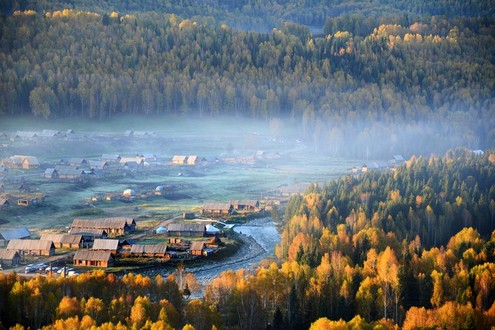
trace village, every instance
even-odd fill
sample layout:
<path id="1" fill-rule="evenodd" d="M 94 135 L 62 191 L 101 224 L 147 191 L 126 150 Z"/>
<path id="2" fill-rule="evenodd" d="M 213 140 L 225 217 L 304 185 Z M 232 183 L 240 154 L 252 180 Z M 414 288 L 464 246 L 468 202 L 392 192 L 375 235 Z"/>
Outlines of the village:
<path id="1" fill-rule="evenodd" d="M 291 195 L 304 193 L 312 177 L 298 181 L 283 174 L 293 172 L 298 166 L 287 168 L 284 162 L 298 160 L 307 161 L 299 154 L 303 147 L 296 140 L 295 149 L 287 150 L 286 141 L 267 138 L 262 144 L 268 151 L 259 149 L 259 134 L 248 134 L 243 143 L 246 147 L 243 153 L 238 151 L 229 143 L 225 148 L 219 148 L 214 142 L 194 147 L 202 139 L 184 141 L 147 131 L 126 131 L 122 133 L 78 133 L 71 129 L 64 132 L 46 129 L 39 131 L 20 131 L 0 134 L 1 151 L 0 180 L 0 264 L 4 270 L 15 269 L 27 273 L 42 273 L 73 274 L 97 267 L 106 268 L 145 267 L 151 264 L 163 264 L 207 258 L 217 254 L 232 242 L 232 227 L 247 220 L 268 215 L 274 206 L 281 209 Z M 396 156 L 389 162 L 372 162 L 359 168 L 348 163 L 339 164 L 341 173 L 357 173 L 375 169 L 393 168 L 404 161 L 401 156 Z M 150 145 L 173 145 L 161 153 L 148 151 Z M 311 174 L 316 176 L 323 167 L 319 167 Z M 195 154 L 200 149 L 203 155 Z"/>

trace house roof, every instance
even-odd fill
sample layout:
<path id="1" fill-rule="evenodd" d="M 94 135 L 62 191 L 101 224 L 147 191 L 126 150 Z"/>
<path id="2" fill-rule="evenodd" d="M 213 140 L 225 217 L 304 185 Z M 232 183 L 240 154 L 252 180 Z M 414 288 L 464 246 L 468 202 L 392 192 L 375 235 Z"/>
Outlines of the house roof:
<path id="1" fill-rule="evenodd" d="M 75 167 L 67 166 L 61 166 L 55 169 L 58 172 L 59 176 L 68 176 L 77 177 L 81 176 L 85 172 L 83 169 L 79 169 Z"/>
<path id="2" fill-rule="evenodd" d="M 37 133 L 33 131 L 18 131 L 15 133 L 15 137 L 26 138 L 33 138 L 37 136 Z"/>
<path id="3" fill-rule="evenodd" d="M 35 156 L 17 155 L 15 155 L 10 157 L 10 161 L 15 164 L 17 165 L 21 165 L 25 162 L 28 162 L 30 165 L 35 166 L 39 166 L 40 164 L 38 160 Z"/>
<path id="4" fill-rule="evenodd" d="M 7 250 L 39 250 L 48 251 L 52 248 L 55 248 L 53 242 L 51 241 L 42 240 L 26 239 L 14 239 L 9 241 L 7 248 Z"/>
<path id="5" fill-rule="evenodd" d="M 122 229 L 126 226 L 136 225 L 134 218 L 114 217 L 115 218 L 93 219 L 74 219 L 71 228 L 84 228 L 105 229 L 109 228 L 112 229 Z"/>
<path id="6" fill-rule="evenodd" d="M 107 161 L 98 161 L 93 160 L 89 161 L 90 166 L 93 168 L 103 168 L 108 165 Z"/>
<path id="7" fill-rule="evenodd" d="M 42 235 L 40 239 L 43 240 L 47 240 L 55 242 L 53 243 L 72 244 L 78 244 L 80 243 L 82 239 L 82 235 L 80 234 L 73 235 L 69 234 L 44 234 L 46 235 Z"/>
<path id="8" fill-rule="evenodd" d="M 259 205 L 259 201 L 255 200 L 232 200 L 229 202 L 233 205 L 243 205 L 247 206 L 258 207 Z"/>
<path id="9" fill-rule="evenodd" d="M 203 250 L 205 247 L 205 242 L 195 241 L 196 242 L 192 242 L 190 246 L 190 250 L 192 251 L 193 250 Z"/>
<path id="10" fill-rule="evenodd" d="M 189 164 L 193 164 L 198 160 L 198 156 L 194 155 L 191 155 L 187 157 L 187 161 Z"/>
<path id="11" fill-rule="evenodd" d="M 215 233 L 220 231 L 219 229 L 210 224 L 206 225 L 206 231 L 210 233 Z"/>
<path id="12" fill-rule="evenodd" d="M 74 256 L 74 260 L 96 261 L 109 261 L 113 259 L 113 256 L 112 256 L 110 251 L 100 251 L 84 250 L 80 250 L 76 252 Z"/>
<path id="13" fill-rule="evenodd" d="M 167 251 L 167 245 L 165 244 L 154 244 L 150 245 L 138 244 L 133 244 L 131 248 L 131 254 L 165 254 Z"/>
<path id="14" fill-rule="evenodd" d="M 38 136 L 43 137 L 53 137 L 57 136 L 61 134 L 60 131 L 54 130 L 45 129 L 38 133 Z"/>
<path id="15" fill-rule="evenodd" d="M 92 249 L 95 250 L 116 250 L 118 249 L 119 241 L 118 239 L 95 239 L 93 245 Z"/>
<path id="16" fill-rule="evenodd" d="M 75 228 L 71 230 L 71 235 L 74 235 L 79 234 L 83 236 L 91 236 L 100 237 L 108 233 L 103 229 L 91 228 Z"/>
<path id="17" fill-rule="evenodd" d="M 232 203 L 230 202 L 209 202 L 211 203 L 206 203 L 203 205 L 203 209 L 206 210 L 230 210 L 231 206 L 232 208 Z"/>
<path id="18" fill-rule="evenodd" d="M 0 238 L 4 238 L 3 239 L 8 241 L 14 239 L 19 239 L 31 237 L 31 233 L 29 231 L 26 227 L 21 227 L 14 229 L 10 230 L 0 231 Z"/>
<path id="19" fill-rule="evenodd" d="M 201 224 L 197 224 L 193 223 L 189 224 L 181 223 L 173 223 L 168 225 L 168 231 L 183 231 L 181 232 L 187 231 L 200 232 L 204 232 L 205 230 L 205 226 Z"/>
<path id="20" fill-rule="evenodd" d="M 100 158 L 101 160 L 108 161 L 119 161 L 121 157 L 117 154 L 103 154 Z"/>
<path id="21" fill-rule="evenodd" d="M 74 164 L 81 165 L 87 163 L 87 160 L 83 158 L 70 158 L 69 161 L 70 164 Z"/>
<path id="22" fill-rule="evenodd" d="M 8 199 L 3 197 L 1 198 L 0 199 L 0 206 L 7 205 L 9 204 Z"/>
<path id="23" fill-rule="evenodd" d="M 172 162 L 185 163 L 187 158 L 187 156 L 178 155 L 174 155 L 172 159 Z"/>
<path id="24" fill-rule="evenodd" d="M 19 257 L 18 252 L 14 250 L 12 250 L 0 249 L 0 260 L 13 260 L 16 256 L 16 254 L 18 258 Z"/>

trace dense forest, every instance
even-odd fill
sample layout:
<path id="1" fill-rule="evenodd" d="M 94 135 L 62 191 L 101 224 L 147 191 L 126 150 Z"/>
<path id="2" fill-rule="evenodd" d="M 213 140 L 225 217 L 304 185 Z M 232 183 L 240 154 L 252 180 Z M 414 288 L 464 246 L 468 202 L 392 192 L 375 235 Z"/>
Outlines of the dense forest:
<path id="1" fill-rule="evenodd" d="M 215 16 L 178 16 L 166 6 L 193 8 L 195 2 L 157 2 L 157 12 L 131 12 L 120 7 L 126 3 L 137 8 L 135 2 L 66 2 L 73 10 L 53 10 L 57 2 L 20 1 L 3 7 L 5 14 L 0 17 L 0 112 L 4 115 L 31 114 L 47 118 L 62 117 L 81 117 L 104 119 L 124 113 L 213 116 L 222 115 L 241 115 L 268 120 L 287 118 L 301 123 L 303 139 L 314 142 L 318 151 L 337 154 L 346 153 L 362 157 L 365 153 L 389 155 L 393 152 L 417 155 L 421 150 L 442 151 L 462 145 L 475 149 L 491 148 L 495 143 L 495 70 L 493 56 L 495 52 L 495 21 L 486 2 L 477 2 L 470 9 L 480 16 L 432 16 L 419 14 L 426 5 L 415 2 L 417 9 L 407 9 L 414 14 L 395 15 L 393 9 L 371 17 L 349 8 L 363 3 L 335 3 L 348 9 L 338 15 L 318 18 L 322 33 L 314 35 L 308 26 L 286 20 L 267 10 L 278 8 L 276 2 L 249 2 L 240 8 L 258 6 L 278 19 L 276 27 L 266 33 L 235 29 Z M 240 6 L 241 2 L 207 2 L 206 7 L 224 11 L 233 6 Z M 307 1 L 307 6 L 326 6 L 326 2 Z M 400 143 L 406 150 L 399 150 L 397 141 L 416 140 L 414 144 Z M 390 142 L 389 150 L 380 150 L 379 146 L 383 140 Z M 345 141 L 353 141 L 354 148 L 339 148 Z M 102 12 L 101 8 L 122 9 L 122 12 Z M 11 12 L 16 7 L 33 9 Z M 395 5 L 404 11 L 409 4 Z M 438 149 L 431 150 L 433 138 Z M 293 21 L 310 24 L 302 18 Z M 96 11 L 81 11 L 85 6 Z"/>
<path id="2" fill-rule="evenodd" d="M 394 329 L 397 324 L 405 329 L 427 328 L 466 329 L 485 329 L 495 325 L 495 232 L 492 225 L 495 220 L 495 153 L 480 155 L 461 149 L 449 152 L 443 157 L 413 158 L 395 171 L 362 174 L 354 177 L 348 177 L 320 186 L 314 184 L 301 196 L 292 197 L 287 208 L 282 238 L 277 250 L 278 262 L 263 262 L 256 270 L 226 271 L 205 287 L 203 299 L 185 299 L 179 283 L 188 283 L 188 287 L 198 290 L 193 274 L 178 273 L 167 278 L 127 274 L 121 277 L 99 271 L 66 278 L 37 277 L 28 281 L 16 275 L 0 275 L 0 313 L 2 325 L 9 326 L 54 329 L 215 329 L 228 328 L 251 329 Z"/>

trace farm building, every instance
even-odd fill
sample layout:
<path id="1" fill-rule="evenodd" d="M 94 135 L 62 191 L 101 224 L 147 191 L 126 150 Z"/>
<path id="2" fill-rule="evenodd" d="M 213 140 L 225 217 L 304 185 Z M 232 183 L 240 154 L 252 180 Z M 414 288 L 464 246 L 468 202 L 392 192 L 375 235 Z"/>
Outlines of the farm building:
<path id="1" fill-rule="evenodd" d="M 103 229 L 85 228 L 87 229 L 80 229 L 82 230 L 75 229 L 71 231 L 71 235 L 82 235 L 84 242 L 87 243 L 93 242 L 96 239 L 106 239 L 108 236 L 107 232 Z"/>
<path id="2" fill-rule="evenodd" d="M 187 156 L 178 155 L 174 155 L 172 159 L 172 164 L 177 165 L 183 165 L 187 164 Z"/>
<path id="3" fill-rule="evenodd" d="M 169 259 L 170 255 L 167 252 L 167 244 L 153 244 L 149 245 L 139 244 L 133 244 L 130 251 L 130 256 L 135 257 L 143 257 L 158 258 L 162 258 Z"/>
<path id="4" fill-rule="evenodd" d="M 19 168 L 28 169 L 37 168 L 41 165 L 40 164 L 37 158 L 33 156 L 18 155 L 14 155 L 9 158 L 9 160 L 6 165 L 8 165 L 15 168 Z"/>
<path id="5" fill-rule="evenodd" d="M 79 168 L 72 166 L 57 165 L 55 168 L 58 174 L 58 178 L 63 179 L 76 180 L 86 178 L 88 177 L 88 175 L 94 174 L 92 171 Z"/>
<path id="6" fill-rule="evenodd" d="M 97 251 L 85 250 L 81 250 L 76 252 L 73 259 L 73 264 L 76 266 L 102 267 L 109 267 L 114 266 L 115 260 L 110 251 Z"/>
<path id="7" fill-rule="evenodd" d="M 197 241 L 196 242 L 192 242 L 189 250 L 191 255 L 202 256 L 204 251 L 206 247 L 206 243 L 205 242 L 201 242 Z"/>
<path id="8" fill-rule="evenodd" d="M 61 136 L 61 132 L 56 130 L 43 129 L 40 133 L 37 133 L 38 136 L 44 138 L 52 138 L 59 137 Z"/>
<path id="9" fill-rule="evenodd" d="M 108 168 L 109 166 L 109 165 L 107 161 L 98 161 L 93 160 L 89 161 L 89 168 L 92 170 L 104 170 Z"/>
<path id="10" fill-rule="evenodd" d="M 18 131 L 14 134 L 14 138 L 27 139 L 33 139 L 37 137 L 38 135 L 38 133 L 31 131 Z"/>
<path id="11" fill-rule="evenodd" d="M 115 239 L 95 239 L 92 248 L 92 250 L 97 251 L 109 251 L 115 254 L 116 254 L 119 248 L 119 240 Z"/>
<path id="12" fill-rule="evenodd" d="M 70 166 L 81 167 L 86 167 L 90 164 L 89 163 L 86 159 L 82 158 L 70 158 L 69 160 L 69 164 Z"/>
<path id="13" fill-rule="evenodd" d="M 190 165 L 202 165 L 206 163 L 206 159 L 204 158 L 199 157 L 195 155 L 191 155 L 187 157 L 187 164 Z"/>
<path id="14" fill-rule="evenodd" d="M 232 204 L 234 210 L 239 211 L 243 211 L 256 212 L 260 210 L 259 203 L 259 201 L 255 200 L 233 200 L 229 202 Z"/>
<path id="15" fill-rule="evenodd" d="M 119 246 L 121 250 L 130 251 L 131 247 L 135 244 L 136 244 L 136 241 L 132 239 L 121 239 L 123 240 L 119 240 Z"/>
<path id="16" fill-rule="evenodd" d="M 173 223 L 168 225 L 168 235 L 171 236 L 205 236 L 206 230 L 205 231 L 205 226 L 201 224 L 194 224 L 196 223 L 189 224 L 177 223 Z"/>
<path id="17" fill-rule="evenodd" d="M 44 178 L 51 179 L 57 179 L 59 177 L 58 172 L 55 168 L 48 168 L 44 171 L 43 176 Z"/>
<path id="18" fill-rule="evenodd" d="M 110 237 L 121 236 L 134 231 L 136 226 L 136 221 L 132 218 L 105 218 L 100 220 L 92 219 L 74 219 L 69 232 L 71 233 L 78 232 L 87 232 L 88 229 L 103 229 Z"/>
<path id="19" fill-rule="evenodd" d="M 84 247 L 84 240 L 81 234 L 76 235 L 64 234 L 45 234 L 41 236 L 40 240 L 44 240 L 53 241 L 55 248 L 61 248 L 78 249 Z"/>
<path id="20" fill-rule="evenodd" d="M 119 163 L 121 159 L 121 156 L 117 154 L 103 154 L 100 158 L 101 161 L 103 161 L 111 163 Z"/>
<path id="21" fill-rule="evenodd" d="M 140 157 L 122 157 L 120 160 L 119 164 L 125 169 L 134 170 L 139 169 L 144 167 L 144 160 Z"/>
<path id="22" fill-rule="evenodd" d="M 0 249 L 0 268 L 6 266 L 15 266 L 19 264 L 21 259 L 19 254 L 17 251 L 2 249 Z"/>
<path id="23" fill-rule="evenodd" d="M 217 215 L 224 215 L 231 214 L 233 210 L 233 205 L 229 202 L 217 202 L 215 203 L 205 203 L 203 206 L 202 210 L 202 214 Z"/>
<path id="24" fill-rule="evenodd" d="M 10 240 L 7 246 L 7 250 L 17 251 L 21 254 L 25 254 L 50 256 L 55 253 L 55 247 L 52 241 L 37 240 L 29 239 L 14 239 Z"/>
<path id="25" fill-rule="evenodd" d="M 31 237 L 31 233 L 29 231 L 26 227 L 15 228 L 17 229 L 0 231 L 0 246 L 4 247 L 7 246 L 7 245 L 10 240 L 17 239 L 24 239 L 29 238 Z"/>

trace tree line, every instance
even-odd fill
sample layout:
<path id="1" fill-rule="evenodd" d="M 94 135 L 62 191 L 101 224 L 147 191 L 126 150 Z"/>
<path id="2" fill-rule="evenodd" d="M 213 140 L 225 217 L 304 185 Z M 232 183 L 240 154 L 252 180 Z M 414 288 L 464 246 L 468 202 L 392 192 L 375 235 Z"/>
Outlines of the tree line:
<path id="1" fill-rule="evenodd" d="M 6 327 L 56 329 L 210 329 L 229 328 L 252 329 L 352 329 L 438 328 L 479 329 L 495 326 L 495 233 L 494 229 L 495 201 L 495 153 L 476 155 L 467 150 L 449 151 L 444 157 L 413 158 L 393 172 L 373 173 L 344 178 L 322 185 L 313 185 L 301 196 L 292 197 L 285 211 L 286 218 L 280 244 L 276 247 L 277 262 L 263 261 L 255 270 L 225 271 L 203 288 L 204 298 L 185 300 L 184 288 L 199 289 L 193 275 L 178 272 L 165 278 L 129 274 L 119 277 L 99 271 L 66 278 L 38 277 L 28 280 L 14 274 L 0 276 L 0 308 L 1 324 Z"/>

